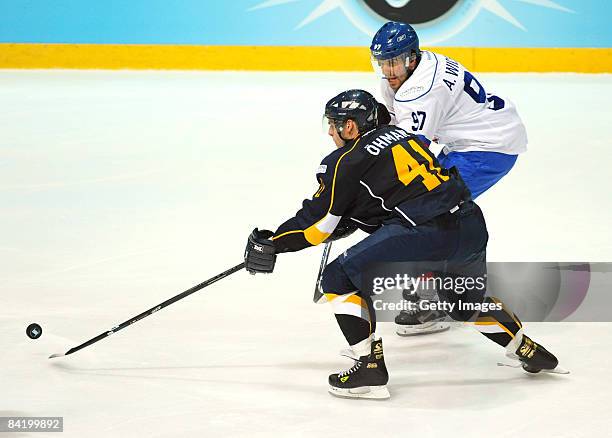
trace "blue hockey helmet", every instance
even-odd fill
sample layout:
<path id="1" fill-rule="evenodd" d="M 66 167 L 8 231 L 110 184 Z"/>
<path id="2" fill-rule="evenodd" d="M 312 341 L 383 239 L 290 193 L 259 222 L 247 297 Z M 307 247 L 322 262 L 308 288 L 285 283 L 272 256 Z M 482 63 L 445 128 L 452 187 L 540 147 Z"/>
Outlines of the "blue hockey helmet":
<path id="1" fill-rule="evenodd" d="M 353 89 L 342 92 L 328 101 L 325 107 L 324 118 L 334 125 L 340 135 L 343 130 L 345 122 L 350 119 L 356 122 L 361 134 L 376 127 L 379 123 L 378 116 L 378 109 L 379 105 L 375 98 L 368 92 L 360 89 Z"/>
<path id="2" fill-rule="evenodd" d="M 373 38 L 370 50 L 373 58 L 379 61 L 387 60 L 405 54 L 409 57 L 414 52 L 417 57 L 420 56 L 419 41 L 416 31 L 409 24 L 398 22 L 387 22 L 379 29 Z"/>

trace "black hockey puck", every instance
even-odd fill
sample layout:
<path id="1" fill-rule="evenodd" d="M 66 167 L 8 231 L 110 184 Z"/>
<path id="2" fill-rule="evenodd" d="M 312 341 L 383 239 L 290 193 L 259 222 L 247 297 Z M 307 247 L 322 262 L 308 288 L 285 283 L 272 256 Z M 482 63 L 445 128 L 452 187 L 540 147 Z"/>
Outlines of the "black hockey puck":
<path id="1" fill-rule="evenodd" d="M 27 327 L 26 332 L 27 336 L 32 339 L 36 339 L 40 337 L 42 334 L 42 329 L 40 325 L 36 323 L 32 323 Z"/>

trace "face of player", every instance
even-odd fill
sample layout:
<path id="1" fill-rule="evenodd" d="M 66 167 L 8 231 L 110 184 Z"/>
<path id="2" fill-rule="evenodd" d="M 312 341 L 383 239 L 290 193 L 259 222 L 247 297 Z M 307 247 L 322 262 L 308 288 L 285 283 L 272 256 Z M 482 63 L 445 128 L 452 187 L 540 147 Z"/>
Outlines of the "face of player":
<path id="1" fill-rule="evenodd" d="M 409 75 L 405 66 L 398 63 L 383 61 L 381 66 L 384 77 L 388 80 L 390 87 L 396 92 L 407 79 Z"/>
<path id="2" fill-rule="evenodd" d="M 412 60 L 407 64 L 406 55 L 400 55 L 400 56 L 387 60 L 378 61 L 378 65 L 381 70 L 383 77 L 387 79 L 392 90 L 396 92 L 408 78 L 416 66 L 416 60 Z"/>
<path id="3" fill-rule="evenodd" d="M 342 134 L 341 136 L 332 120 L 329 120 L 329 128 L 328 133 L 332 138 L 336 146 L 340 148 L 346 145 L 346 142 L 354 139 L 358 137 L 359 131 L 357 125 L 353 120 L 349 119 L 350 120 L 346 120 L 342 126 Z"/>
<path id="4" fill-rule="evenodd" d="M 346 144 L 346 141 L 341 138 L 339 132 L 338 132 L 334 123 L 332 120 L 329 120 L 329 124 L 328 133 L 332 138 L 337 148 L 341 148 L 342 147 Z"/>

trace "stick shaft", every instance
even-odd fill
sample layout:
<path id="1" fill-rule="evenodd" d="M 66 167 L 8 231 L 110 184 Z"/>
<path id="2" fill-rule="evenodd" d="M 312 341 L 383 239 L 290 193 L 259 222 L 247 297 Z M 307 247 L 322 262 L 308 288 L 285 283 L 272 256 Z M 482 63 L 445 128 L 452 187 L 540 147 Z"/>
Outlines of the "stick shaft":
<path id="1" fill-rule="evenodd" d="M 67 351 L 63 356 L 71 354 L 97 342 L 139 321 L 176 302 L 212 284 L 244 268 L 245 264 L 241 263 L 181 293 L 145 311 L 136 316 L 131 318 L 103 333 Z M 57 357 L 62 355 L 54 355 L 51 357 Z"/>
<path id="2" fill-rule="evenodd" d="M 327 264 L 332 244 L 332 242 L 326 242 L 325 245 L 322 256 L 320 267 L 317 278 L 313 298 L 313 302 L 318 303 L 323 296 L 321 289 L 322 274 Z"/>

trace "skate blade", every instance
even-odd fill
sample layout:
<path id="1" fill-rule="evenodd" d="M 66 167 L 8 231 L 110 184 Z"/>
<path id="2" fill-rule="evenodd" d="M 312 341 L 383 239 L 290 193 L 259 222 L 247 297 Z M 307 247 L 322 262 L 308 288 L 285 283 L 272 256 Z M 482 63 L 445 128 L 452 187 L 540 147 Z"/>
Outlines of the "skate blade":
<path id="1" fill-rule="evenodd" d="M 530 375 L 539 374 L 561 374 L 563 375 L 570 374 L 570 371 L 557 366 L 557 367 L 551 370 L 548 370 L 544 369 L 536 373 L 532 373 L 527 371 L 525 371 L 525 373 Z M 522 369 L 522 365 L 521 363 L 515 364 L 510 364 L 499 362 L 496 364 L 499 366 L 503 366 L 513 368 L 518 368 Z"/>
<path id="2" fill-rule="evenodd" d="M 396 331 L 397 335 L 404 337 L 421 335 L 437 333 L 445 331 L 450 329 L 450 323 L 446 322 L 435 322 L 431 323 L 427 323 L 416 326 L 409 326 L 396 324 Z"/>
<path id="3" fill-rule="evenodd" d="M 390 398 L 390 394 L 385 384 L 381 386 L 369 386 L 354 388 L 338 388 L 331 386 L 329 386 L 328 392 L 336 397 L 347 398 L 379 399 L 386 399 Z"/>

